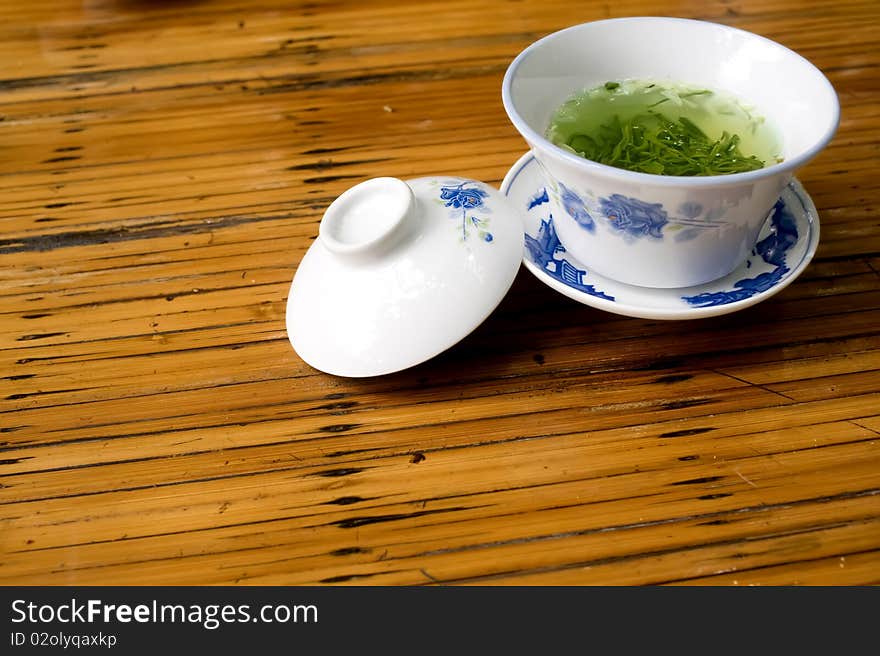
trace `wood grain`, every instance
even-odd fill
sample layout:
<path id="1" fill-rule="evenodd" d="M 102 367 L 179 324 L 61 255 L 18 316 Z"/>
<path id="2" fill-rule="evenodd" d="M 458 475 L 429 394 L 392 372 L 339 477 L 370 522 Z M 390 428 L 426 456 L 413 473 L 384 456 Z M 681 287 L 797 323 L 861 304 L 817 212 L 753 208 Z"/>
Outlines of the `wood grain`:
<path id="1" fill-rule="evenodd" d="M 0 342 L 0 584 L 120 584 L 860 585 L 880 583 L 880 151 L 879 7 L 875 2 L 709 1 L 622 0 L 616 3 L 522 2 L 298 2 L 211 0 L 34 0 L 0 5 Z M 821 213 L 822 237 L 815 259 L 796 282 L 768 301 L 725 317 L 680 323 L 630 319 L 582 306 L 554 293 L 523 270 L 501 306 L 475 333 L 443 355 L 405 372 L 355 381 L 321 374 L 300 361 L 287 342 L 283 316 L 289 283 L 328 202 L 353 183 L 376 175 L 460 174 L 497 185 L 526 147 L 500 107 L 500 81 L 511 58 L 536 38 L 576 22 L 626 15 L 674 15 L 712 20 L 757 32 L 801 52 L 828 74 L 842 101 L 841 127 L 832 145 L 798 174 Z"/>

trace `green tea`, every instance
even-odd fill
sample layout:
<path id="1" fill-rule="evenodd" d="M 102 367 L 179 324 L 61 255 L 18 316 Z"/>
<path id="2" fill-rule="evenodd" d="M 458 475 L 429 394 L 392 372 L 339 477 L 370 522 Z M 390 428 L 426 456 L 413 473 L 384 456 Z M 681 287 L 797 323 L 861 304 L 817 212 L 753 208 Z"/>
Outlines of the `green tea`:
<path id="1" fill-rule="evenodd" d="M 546 136 L 555 144 L 587 159 L 619 168 L 653 174 L 682 176 L 721 175 L 754 170 L 780 162 L 781 144 L 775 132 L 767 122 L 729 94 L 709 89 L 645 80 L 610 81 L 576 95 L 560 106 L 551 119 Z"/>

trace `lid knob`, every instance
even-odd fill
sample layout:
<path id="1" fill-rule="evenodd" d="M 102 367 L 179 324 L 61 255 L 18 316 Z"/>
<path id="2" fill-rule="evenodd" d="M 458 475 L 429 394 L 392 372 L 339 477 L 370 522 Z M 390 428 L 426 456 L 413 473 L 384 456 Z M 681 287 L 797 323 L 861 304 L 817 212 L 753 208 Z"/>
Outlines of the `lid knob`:
<path id="1" fill-rule="evenodd" d="M 408 217 L 414 213 L 416 202 L 411 188 L 404 181 L 391 177 L 379 177 L 362 182 L 347 190 L 330 204 L 321 221 L 319 229 L 320 239 L 329 250 L 339 255 L 360 254 L 376 250 L 391 243 Z"/>

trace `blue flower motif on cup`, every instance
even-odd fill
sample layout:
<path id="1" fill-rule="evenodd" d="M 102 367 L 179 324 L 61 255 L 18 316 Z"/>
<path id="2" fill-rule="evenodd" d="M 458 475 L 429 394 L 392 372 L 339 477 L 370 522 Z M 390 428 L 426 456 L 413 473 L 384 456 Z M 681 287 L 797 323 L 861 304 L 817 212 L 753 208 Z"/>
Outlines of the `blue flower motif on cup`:
<path id="1" fill-rule="evenodd" d="M 452 216 L 461 219 L 461 234 L 462 240 L 467 240 L 471 227 L 476 229 L 478 237 L 488 243 L 493 241 L 493 235 L 488 230 L 489 219 L 477 216 L 473 211 L 482 210 L 485 214 L 490 211 L 483 201 L 488 197 L 488 193 L 471 182 L 464 182 L 454 186 L 441 186 L 440 198 L 446 207 L 453 208 Z"/>
<path id="2" fill-rule="evenodd" d="M 699 216 L 703 211 L 703 206 L 699 203 L 687 201 L 680 205 L 678 212 L 686 218 L 693 219 Z"/>
<path id="3" fill-rule="evenodd" d="M 559 186 L 561 190 L 561 201 L 564 209 L 580 226 L 590 232 L 595 232 L 595 224 L 592 218 L 588 212 L 582 199 L 574 192 L 560 182 Z"/>
<path id="4" fill-rule="evenodd" d="M 637 238 L 645 236 L 661 239 L 663 227 L 668 223 L 668 216 L 661 203 L 647 203 L 635 198 L 626 197 L 620 194 L 614 194 L 609 197 L 600 199 L 601 210 L 613 228 Z"/>

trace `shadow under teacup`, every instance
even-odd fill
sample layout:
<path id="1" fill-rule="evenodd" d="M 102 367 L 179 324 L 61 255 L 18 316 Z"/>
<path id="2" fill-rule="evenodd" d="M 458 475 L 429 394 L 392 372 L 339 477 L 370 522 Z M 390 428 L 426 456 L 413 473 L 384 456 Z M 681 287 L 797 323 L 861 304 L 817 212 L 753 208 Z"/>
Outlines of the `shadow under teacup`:
<path id="1" fill-rule="evenodd" d="M 747 258 L 772 207 L 796 171 L 829 144 L 839 122 L 838 96 L 824 75 L 802 56 L 768 39 L 728 26 L 686 19 L 647 17 L 604 20 L 570 27 L 539 40 L 519 54 L 506 71 L 501 97 L 509 117 L 531 148 L 544 173 L 556 233 L 563 247 L 582 263 L 605 276 L 624 283 L 655 288 L 690 287 L 726 276 Z M 630 171 L 590 161 L 549 141 L 545 135 L 554 112 L 573 95 L 613 80 L 653 80 L 694 85 L 729 93 L 764 117 L 779 133 L 782 161 L 757 170 L 726 175 L 698 176 L 666 176 Z"/>

